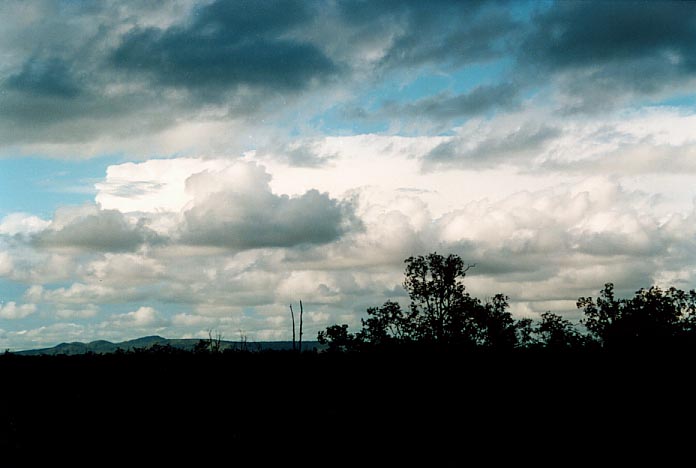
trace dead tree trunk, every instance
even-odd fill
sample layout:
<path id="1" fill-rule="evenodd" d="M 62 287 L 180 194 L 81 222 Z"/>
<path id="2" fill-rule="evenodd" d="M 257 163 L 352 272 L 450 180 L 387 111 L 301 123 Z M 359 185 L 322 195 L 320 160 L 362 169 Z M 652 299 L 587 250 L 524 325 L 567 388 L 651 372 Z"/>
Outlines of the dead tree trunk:
<path id="1" fill-rule="evenodd" d="M 292 304 L 289 305 L 290 309 L 292 321 L 292 348 L 294 352 L 296 349 L 296 342 L 295 325 L 295 321 L 294 314 L 292 306 Z"/>
<path id="2" fill-rule="evenodd" d="M 303 305 L 301 300 L 299 301 L 300 305 L 300 317 L 299 338 L 299 351 L 301 354 L 302 350 L 302 346 L 303 326 Z"/>

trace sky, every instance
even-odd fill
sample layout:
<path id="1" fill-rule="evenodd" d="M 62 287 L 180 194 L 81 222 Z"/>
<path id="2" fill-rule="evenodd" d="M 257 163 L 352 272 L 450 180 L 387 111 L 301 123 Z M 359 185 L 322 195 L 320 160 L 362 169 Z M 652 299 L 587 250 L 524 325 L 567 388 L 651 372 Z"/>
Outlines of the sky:
<path id="1" fill-rule="evenodd" d="M 696 4 L 679 2 L 331 1 L 144 1 L 10 0 L 0 3 L 0 349 L 40 348 L 71 341 L 122 340 L 156 334 L 171 338 L 205 338 L 212 329 L 231 340 L 286 340 L 292 337 L 288 304 L 304 303 L 306 340 L 335 322 L 358 328 L 367 308 L 392 300 L 409 304 L 402 285 L 405 258 L 432 252 L 457 254 L 472 267 L 464 281 L 468 291 L 484 301 L 499 292 L 509 295 L 513 316 L 535 318 L 549 310 L 577 322 L 577 297 L 595 295 L 609 281 L 622 296 L 653 284 L 691 290 L 696 273 Z"/>

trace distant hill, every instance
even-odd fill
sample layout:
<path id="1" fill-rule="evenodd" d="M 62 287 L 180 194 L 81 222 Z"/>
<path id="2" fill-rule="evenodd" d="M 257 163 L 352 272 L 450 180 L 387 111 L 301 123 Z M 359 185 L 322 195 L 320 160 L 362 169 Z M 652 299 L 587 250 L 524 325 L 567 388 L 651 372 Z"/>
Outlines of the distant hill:
<path id="1" fill-rule="evenodd" d="M 135 349 L 148 349 L 155 345 L 164 346 L 171 346 L 175 348 L 192 351 L 200 339 L 169 339 L 159 336 L 147 336 L 131 340 L 115 343 L 103 340 L 94 341 L 89 343 L 76 342 L 64 343 L 48 348 L 18 351 L 14 354 L 23 355 L 77 355 L 89 353 L 102 354 L 113 353 L 120 349 L 124 351 L 131 351 Z M 251 351 L 292 350 L 292 341 L 249 342 L 227 341 L 222 340 L 221 345 L 221 350 L 234 349 L 245 349 Z M 316 341 L 303 341 L 303 350 L 320 349 L 324 348 Z"/>

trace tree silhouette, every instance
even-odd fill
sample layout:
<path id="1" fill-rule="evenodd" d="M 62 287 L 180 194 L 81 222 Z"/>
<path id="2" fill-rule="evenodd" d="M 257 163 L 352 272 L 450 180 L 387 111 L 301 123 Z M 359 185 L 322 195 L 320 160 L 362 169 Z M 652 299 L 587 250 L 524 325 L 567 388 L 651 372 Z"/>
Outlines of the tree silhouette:
<path id="1" fill-rule="evenodd" d="M 445 257 L 436 253 L 432 253 L 425 256 L 410 257 L 405 260 L 406 264 L 404 286 L 410 297 L 410 311 L 407 322 L 410 335 L 420 341 L 444 344 L 471 341 L 470 331 L 472 318 L 471 312 L 477 305 L 477 301 L 466 292 L 462 281 L 468 270 L 474 265 L 465 265 L 459 256 L 451 254 Z"/>
<path id="2" fill-rule="evenodd" d="M 583 337 L 569 320 L 563 318 L 559 315 L 549 312 L 541 314 L 542 319 L 535 329 L 536 334 L 539 337 L 537 342 L 546 348 L 552 350 L 568 350 L 580 348 L 584 343 Z"/>
<path id="3" fill-rule="evenodd" d="M 327 327 L 327 330 L 318 332 L 318 340 L 320 344 L 328 346 L 328 352 L 342 352 L 353 349 L 356 343 L 356 336 L 348 332 L 348 327 L 347 323 L 342 325 L 334 325 Z"/>
<path id="4" fill-rule="evenodd" d="M 638 290 L 632 299 L 615 299 L 613 283 L 607 283 L 596 301 L 590 297 L 581 297 L 576 305 L 583 310 L 585 317 L 583 321 L 593 339 L 603 347 L 613 349 L 652 348 L 680 345 L 696 336 L 696 292 L 692 290 L 687 293 L 674 287 L 664 290 L 656 286 Z"/>
<path id="5" fill-rule="evenodd" d="M 511 349 L 515 347 L 517 343 L 517 338 L 515 322 L 508 310 L 509 304 L 508 302 L 509 298 L 502 294 L 497 294 L 485 304 L 482 305 L 478 300 L 471 309 L 472 319 L 472 324 L 469 329 L 470 335 L 474 337 L 475 344 L 480 347 L 492 349 Z"/>

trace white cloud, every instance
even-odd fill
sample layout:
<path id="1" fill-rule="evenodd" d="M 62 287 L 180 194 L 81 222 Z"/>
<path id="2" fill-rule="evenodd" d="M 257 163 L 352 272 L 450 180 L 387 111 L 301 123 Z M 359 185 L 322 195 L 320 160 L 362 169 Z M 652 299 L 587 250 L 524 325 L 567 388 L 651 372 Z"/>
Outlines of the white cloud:
<path id="1" fill-rule="evenodd" d="M 178 212 L 194 198 L 195 194 L 186 190 L 186 180 L 194 174 L 209 170 L 219 170 L 225 168 L 230 162 L 223 160 L 206 160 L 194 158 L 177 158 L 175 159 L 157 159 L 136 163 L 126 163 L 108 167 L 105 180 L 95 185 L 97 190 L 96 201 L 103 209 L 115 209 L 125 212 L 154 212 L 163 211 Z"/>
<path id="2" fill-rule="evenodd" d="M 0 251 L 0 277 L 8 276 L 13 272 L 14 264 L 8 252 Z"/>
<path id="3" fill-rule="evenodd" d="M 111 317 L 109 321 L 104 323 L 103 326 L 122 328 L 136 328 L 151 329 L 166 326 L 170 323 L 170 321 L 161 316 L 158 311 L 151 307 L 142 306 L 135 311 L 122 314 L 118 314 Z"/>
<path id="4" fill-rule="evenodd" d="M 64 319 L 86 319 L 95 317 L 99 312 L 99 307 L 93 304 L 88 304 L 83 307 L 79 308 L 66 308 L 60 305 L 56 307 L 54 314 L 57 318 Z"/>
<path id="5" fill-rule="evenodd" d="M 0 304 L 0 318 L 12 320 L 22 319 L 36 312 L 37 308 L 35 304 L 26 304 L 18 305 L 14 302 L 6 302 L 8 303 Z"/>
<path id="6" fill-rule="evenodd" d="M 219 320 L 215 318 L 198 315 L 182 313 L 181 314 L 177 314 L 172 317 L 171 322 L 173 326 L 184 327 L 190 328 L 193 327 L 207 327 L 209 328 L 214 327 L 219 324 Z"/>
<path id="7" fill-rule="evenodd" d="M 36 216 L 23 213 L 13 213 L 6 216 L 0 220 L 0 235 L 7 235 L 12 236 L 20 234 L 31 234 L 39 232 L 45 229 L 50 224 L 51 223 Z"/>
<path id="8" fill-rule="evenodd" d="M 48 303 L 65 304 L 84 304 L 117 303 L 123 301 L 137 300 L 143 296 L 136 288 L 119 288 L 96 284 L 74 283 L 68 287 L 64 287 L 52 289 L 46 289 L 39 285 L 35 285 L 28 289 L 27 296 L 37 300 Z"/>
<path id="9" fill-rule="evenodd" d="M 133 287 L 154 283 L 166 276 L 166 268 L 161 260 L 150 257 L 143 253 L 135 254 L 107 253 L 84 266 L 85 275 L 93 281 L 97 281 L 103 285 L 113 286 L 114 288 Z"/>

